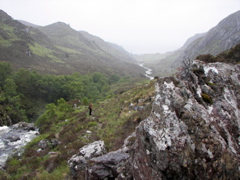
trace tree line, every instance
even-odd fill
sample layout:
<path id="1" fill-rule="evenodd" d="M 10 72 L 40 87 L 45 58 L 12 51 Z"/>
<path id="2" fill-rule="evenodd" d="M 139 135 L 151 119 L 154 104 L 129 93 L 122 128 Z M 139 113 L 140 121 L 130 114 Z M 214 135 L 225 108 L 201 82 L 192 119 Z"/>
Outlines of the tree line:
<path id="1" fill-rule="evenodd" d="M 4 62 L 0 62 L 0 125 L 14 123 L 21 121 L 28 121 L 36 119 L 39 114 L 38 113 L 39 107 L 45 105 L 49 103 L 57 103 L 58 100 L 62 98 L 66 101 L 77 99 L 81 100 L 82 102 L 86 104 L 90 101 L 96 101 L 97 99 L 101 99 L 107 96 L 111 85 L 119 81 L 120 77 L 116 74 L 112 74 L 108 76 L 99 72 L 96 72 L 92 74 L 82 75 L 76 72 L 70 75 L 44 75 L 37 72 L 24 69 L 20 69 L 16 71 L 13 70 L 10 63 Z"/>

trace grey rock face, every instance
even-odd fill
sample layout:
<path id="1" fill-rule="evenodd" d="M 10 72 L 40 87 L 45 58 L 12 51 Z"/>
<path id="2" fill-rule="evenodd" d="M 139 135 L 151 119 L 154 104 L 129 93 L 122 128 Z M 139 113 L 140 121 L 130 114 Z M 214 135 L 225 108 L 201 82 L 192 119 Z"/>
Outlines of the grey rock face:
<path id="1" fill-rule="evenodd" d="M 68 162 L 71 172 L 71 174 L 73 178 L 77 178 L 79 170 L 80 171 L 87 170 L 88 168 L 88 160 L 90 160 L 92 158 L 100 156 L 106 153 L 105 146 L 103 141 L 97 141 L 83 147 L 79 149 L 79 154 L 74 155 L 71 159 L 68 160 Z M 83 176 L 88 176 L 85 172 Z"/>
<path id="2" fill-rule="evenodd" d="M 84 167 L 82 168 L 77 168 L 75 172 L 85 171 L 86 179 L 132 179 L 139 180 L 192 179 L 240 179 L 240 136 L 239 132 L 240 126 L 240 65 L 233 65 L 221 63 L 214 63 L 206 64 L 200 61 L 194 61 L 190 75 L 185 79 L 178 77 L 159 78 L 156 84 L 156 96 L 150 116 L 139 124 L 134 134 L 126 140 L 122 149 L 95 157 L 89 155 L 90 159 L 83 156 L 74 157 L 69 162 L 71 167 Z M 129 143 L 131 138 L 135 139 L 133 143 Z M 72 161 L 77 163 L 71 166 Z"/>
<path id="3" fill-rule="evenodd" d="M 240 79 L 239 75 L 240 69 L 240 65 L 231 65 L 220 63 L 205 64 L 199 61 L 194 62 L 195 69 L 204 68 L 203 74 L 192 73 L 189 80 L 185 81 L 173 78 L 164 78 L 159 80 L 156 85 L 157 89 L 157 95 L 151 115 L 138 126 L 136 135 L 137 139 L 130 157 L 133 164 L 131 167 L 132 176 L 137 179 L 217 179 L 225 177 L 227 179 L 237 179 L 240 177 L 239 166 L 240 143 L 239 138 L 240 119 L 239 102 Z M 211 98 L 212 102 L 208 102 L 206 98 Z"/>
<path id="4" fill-rule="evenodd" d="M 119 173 L 123 171 L 124 168 L 125 170 L 125 163 L 124 163 L 128 158 L 129 160 L 129 154 L 122 151 L 123 150 L 117 150 L 119 151 L 110 152 L 102 156 L 91 159 L 91 162 L 92 164 L 88 171 L 89 177 L 89 179 L 96 179 L 114 178 L 118 177 Z"/>

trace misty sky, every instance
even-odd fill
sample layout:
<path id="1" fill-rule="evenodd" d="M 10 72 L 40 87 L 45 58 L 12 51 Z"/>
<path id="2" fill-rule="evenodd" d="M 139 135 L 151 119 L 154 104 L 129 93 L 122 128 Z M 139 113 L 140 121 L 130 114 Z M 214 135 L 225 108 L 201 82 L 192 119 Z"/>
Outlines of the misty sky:
<path id="1" fill-rule="evenodd" d="M 180 48 L 188 38 L 198 33 L 206 32 L 210 29 L 218 24 L 224 18 L 240 9 L 240 0 L 0 0 L 0 8 L 7 13 L 13 18 L 27 21 L 42 26 L 48 25 L 59 21 L 67 23 L 75 30 L 84 30 L 105 40 L 106 41 L 115 43 L 123 47 L 128 51 L 135 54 L 152 53 L 162 53 Z"/>

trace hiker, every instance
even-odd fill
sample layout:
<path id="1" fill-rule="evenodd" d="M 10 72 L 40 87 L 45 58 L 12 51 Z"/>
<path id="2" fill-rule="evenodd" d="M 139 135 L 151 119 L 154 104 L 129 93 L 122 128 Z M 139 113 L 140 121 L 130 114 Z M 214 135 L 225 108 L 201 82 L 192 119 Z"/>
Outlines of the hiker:
<path id="1" fill-rule="evenodd" d="M 91 117 L 92 111 L 92 102 L 90 102 L 88 109 L 89 107 L 89 114 Z"/>

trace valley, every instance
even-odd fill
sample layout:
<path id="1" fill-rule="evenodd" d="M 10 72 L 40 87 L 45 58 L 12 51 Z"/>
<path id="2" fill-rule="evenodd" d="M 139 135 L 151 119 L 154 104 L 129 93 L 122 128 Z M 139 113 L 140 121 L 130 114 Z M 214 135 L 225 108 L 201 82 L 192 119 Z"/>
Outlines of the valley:
<path id="1" fill-rule="evenodd" d="M 5 12 L 0 9 L 0 168 L 0 180 L 8 180 L 33 179 L 40 180 L 51 179 L 55 180 L 64 179 L 117 179 L 121 180 L 132 179 L 140 180 L 149 178 L 153 180 L 170 179 L 236 179 L 240 177 L 239 168 L 239 129 L 240 85 L 239 87 L 240 58 L 240 10 L 225 18 L 216 26 L 205 33 L 201 33 L 189 38 L 183 46 L 175 51 L 164 53 L 133 55 L 120 46 L 106 41 L 85 31 L 77 31 L 64 22 L 58 22 L 45 26 L 40 26 L 24 21 L 15 20 Z M 92 115 L 89 115 L 89 107 L 92 103 Z"/>

